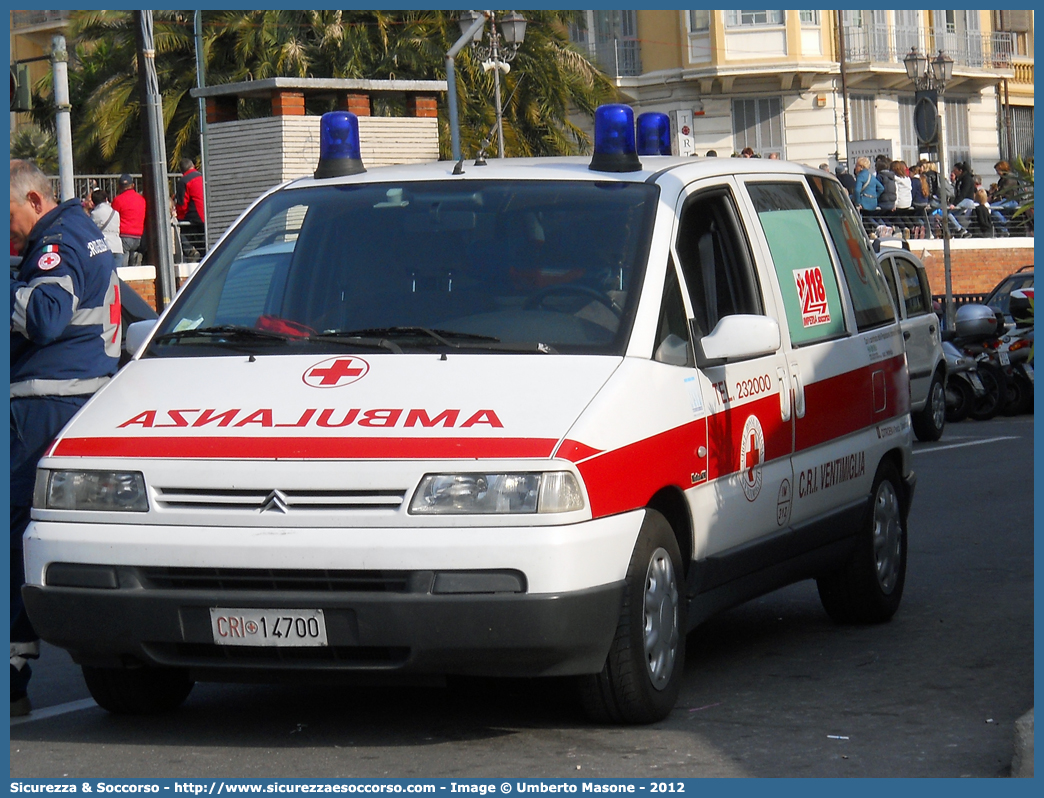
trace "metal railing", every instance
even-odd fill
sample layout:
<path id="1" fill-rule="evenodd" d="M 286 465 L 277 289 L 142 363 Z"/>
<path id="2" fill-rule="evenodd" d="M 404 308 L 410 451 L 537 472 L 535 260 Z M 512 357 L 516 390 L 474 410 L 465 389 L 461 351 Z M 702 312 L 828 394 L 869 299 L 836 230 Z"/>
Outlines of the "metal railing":
<path id="1" fill-rule="evenodd" d="M 910 28 L 887 25 L 866 24 L 862 26 L 844 26 L 846 59 L 855 63 L 865 62 L 902 65 L 904 56 L 914 47 L 929 56 L 943 49 L 954 61 L 957 67 L 1012 69 L 1016 50 L 1015 34 L 1008 32 L 991 32 L 969 31 L 961 33 L 940 31 L 933 28 Z"/>
<path id="2" fill-rule="evenodd" d="M 942 235 L 942 215 L 937 211 L 910 208 L 906 210 L 884 211 L 862 211 L 862 224 L 870 238 L 882 238 L 899 237 L 909 239 L 940 239 Z M 989 231 L 981 230 L 970 211 L 963 210 L 951 211 L 950 220 L 951 238 L 1017 238 L 1034 236 L 1033 215 L 1029 213 L 1014 217 L 1012 211 L 995 209 L 997 215 L 993 219 L 993 229 Z"/>
<path id="3" fill-rule="evenodd" d="M 115 196 L 120 175 L 116 174 L 82 174 L 73 176 L 75 196 L 81 199 L 86 198 L 94 189 L 101 188 L 106 191 L 110 199 Z M 174 196 L 177 179 L 182 175 L 178 173 L 168 173 L 168 196 Z M 51 175 L 49 176 L 56 197 L 60 196 L 60 185 L 58 176 Z M 135 186 L 138 191 L 142 191 L 142 174 L 131 174 L 135 181 Z"/>

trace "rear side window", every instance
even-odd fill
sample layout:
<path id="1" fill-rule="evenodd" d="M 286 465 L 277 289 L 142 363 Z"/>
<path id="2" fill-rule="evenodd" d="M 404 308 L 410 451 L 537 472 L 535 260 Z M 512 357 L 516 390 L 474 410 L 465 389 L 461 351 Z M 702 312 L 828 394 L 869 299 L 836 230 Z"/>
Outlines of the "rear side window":
<path id="1" fill-rule="evenodd" d="M 857 329 L 862 331 L 894 322 L 895 315 L 886 284 L 875 257 L 870 248 L 850 200 L 840 185 L 827 177 L 809 176 L 807 181 L 821 209 L 845 276 L 853 304 Z"/>
<path id="2" fill-rule="evenodd" d="M 799 183 L 748 183 L 748 190 L 767 240 L 783 298 L 792 345 L 801 346 L 845 334 L 846 330 L 836 276 L 825 239 L 807 194 Z"/>
<path id="3" fill-rule="evenodd" d="M 928 313 L 931 309 L 931 300 L 926 275 L 911 262 L 904 257 L 896 256 L 894 260 L 898 269 L 907 318 Z"/>

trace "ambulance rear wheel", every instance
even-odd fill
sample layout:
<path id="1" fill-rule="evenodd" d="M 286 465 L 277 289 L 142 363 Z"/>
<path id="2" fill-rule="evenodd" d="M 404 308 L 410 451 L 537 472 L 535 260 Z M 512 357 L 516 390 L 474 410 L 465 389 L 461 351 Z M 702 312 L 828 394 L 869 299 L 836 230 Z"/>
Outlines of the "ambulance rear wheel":
<path id="1" fill-rule="evenodd" d="M 114 714 L 141 715 L 157 714 L 174 710 L 186 700 L 194 685 L 186 670 L 174 668 L 156 668 L 148 667 L 129 669 L 82 666 L 83 675 L 91 695 L 100 707 Z"/>
<path id="2" fill-rule="evenodd" d="M 683 677 L 685 649 L 685 622 L 683 572 L 680 550 L 672 529 L 666 519 L 655 510 L 648 510 L 627 570 L 617 630 L 601 673 L 581 677 L 580 696 L 586 714 L 592 721 L 633 724 L 650 723 L 664 719 L 675 706 Z"/>
<path id="3" fill-rule="evenodd" d="M 875 476 L 871 493 L 871 503 L 859 530 L 855 548 L 847 564 L 837 570 L 819 577 L 817 585 L 822 604 L 832 619 L 840 623 L 879 623 L 889 620 L 898 609 L 904 588 L 908 545 L 906 523 L 902 507 L 902 485 L 895 464 L 886 460 L 881 463 Z"/>

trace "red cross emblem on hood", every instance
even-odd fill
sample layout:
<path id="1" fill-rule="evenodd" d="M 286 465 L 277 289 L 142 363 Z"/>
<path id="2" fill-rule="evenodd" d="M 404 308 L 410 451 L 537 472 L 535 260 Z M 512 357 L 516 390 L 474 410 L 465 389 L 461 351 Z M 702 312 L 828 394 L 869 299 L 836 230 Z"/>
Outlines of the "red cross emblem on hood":
<path id="1" fill-rule="evenodd" d="M 349 356 L 340 356 L 322 361 L 306 369 L 303 375 L 303 381 L 307 386 L 321 388 L 329 388 L 338 387 L 352 383 L 362 378 L 370 370 L 367 362 L 361 358 Z"/>

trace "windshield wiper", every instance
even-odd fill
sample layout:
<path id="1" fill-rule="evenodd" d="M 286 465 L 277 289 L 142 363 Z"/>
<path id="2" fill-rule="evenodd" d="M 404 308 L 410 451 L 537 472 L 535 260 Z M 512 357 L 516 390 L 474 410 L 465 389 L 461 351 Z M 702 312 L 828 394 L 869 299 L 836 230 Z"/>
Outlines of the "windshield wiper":
<path id="1" fill-rule="evenodd" d="M 314 334 L 308 337 L 308 340 L 349 344 L 355 346 L 386 349 L 396 354 L 403 354 L 403 350 L 394 342 L 378 335 L 368 335 L 369 331 L 339 331 L 333 330 Z"/>
<path id="2" fill-rule="evenodd" d="M 440 345 L 455 349 L 484 349 L 494 351 L 555 353 L 554 348 L 542 343 L 502 343 L 499 338 L 492 336 L 440 329 L 432 329 L 416 326 L 396 326 L 381 328 L 369 328 L 344 332 L 338 331 L 322 334 L 326 336 L 374 336 L 402 338 L 425 338 Z"/>
<path id="3" fill-rule="evenodd" d="M 433 340 L 441 345 L 458 349 L 459 345 L 451 342 L 444 337 L 447 333 L 441 330 L 432 330 L 424 327 L 414 326 L 394 326 L 379 328 L 368 328 L 339 333 L 338 334 L 344 336 L 365 336 L 402 338 L 407 337 L 423 337 Z M 452 332 L 447 335 L 458 335 Z"/>
<path id="4" fill-rule="evenodd" d="M 231 341 L 256 340 L 275 341 L 287 341 L 300 340 L 300 336 L 293 335 L 238 325 L 227 324 L 200 328 L 179 330 L 166 333 L 156 336 L 152 343 L 160 343 L 184 340 L 190 338 L 219 339 Z"/>

